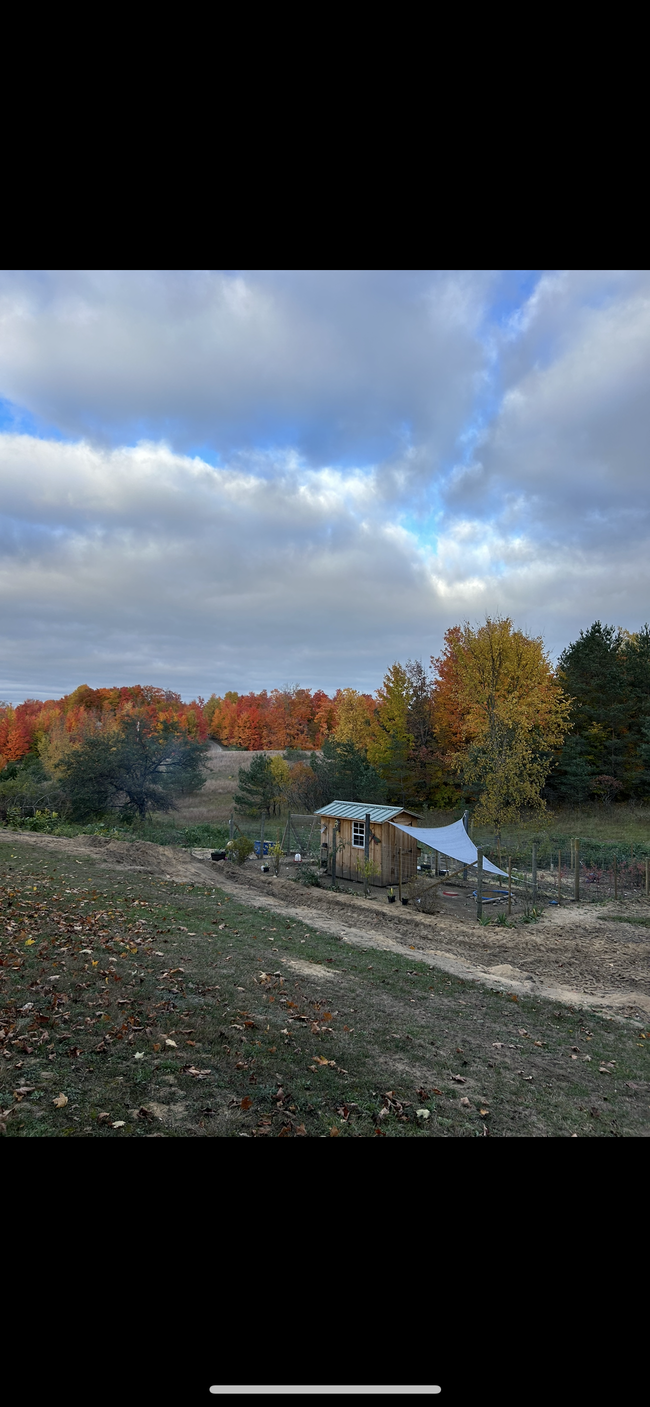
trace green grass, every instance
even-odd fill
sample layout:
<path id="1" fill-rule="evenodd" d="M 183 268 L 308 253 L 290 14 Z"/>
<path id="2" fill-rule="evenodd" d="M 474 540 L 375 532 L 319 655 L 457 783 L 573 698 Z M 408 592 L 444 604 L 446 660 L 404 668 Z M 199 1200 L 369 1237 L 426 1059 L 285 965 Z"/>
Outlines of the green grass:
<path id="1" fill-rule="evenodd" d="M 179 884 L 137 872 L 111 872 L 90 859 L 47 854 L 23 842 L 14 849 L 2 839 L 0 846 L 2 1020 L 0 1094 L 7 1137 L 238 1137 L 469 1137 L 489 1135 L 498 1137 L 635 1136 L 648 1132 L 647 1049 L 650 1031 L 528 998 L 515 999 L 429 968 L 416 958 L 356 948 L 307 924 L 249 908 L 209 884 Z M 304 964 L 305 972 L 292 969 L 283 959 Z M 53 1102 L 62 1093 L 68 1102 L 59 1108 Z"/>
<path id="2" fill-rule="evenodd" d="M 149 818 L 144 822 L 135 822 L 130 825 L 115 823 L 111 820 L 86 824 L 61 822 L 43 822 L 27 817 L 24 822 L 15 828 L 23 832 L 34 831 L 66 838 L 74 838 L 80 835 L 102 835 L 114 840 L 145 841 L 161 845 L 173 845 L 188 848 L 223 847 L 228 840 L 229 830 L 227 825 L 208 823 L 180 826 L 176 822 Z"/>
<path id="3" fill-rule="evenodd" d="M 609 922 L 616 922 L 629 924 L 633 924 L 645 927 L 650 927 L 650 917 L 643 917 L 629 916 L 629 917 L 613 915 L 609 913 L 597 916 L 601 918 L 605 919 Z"/>

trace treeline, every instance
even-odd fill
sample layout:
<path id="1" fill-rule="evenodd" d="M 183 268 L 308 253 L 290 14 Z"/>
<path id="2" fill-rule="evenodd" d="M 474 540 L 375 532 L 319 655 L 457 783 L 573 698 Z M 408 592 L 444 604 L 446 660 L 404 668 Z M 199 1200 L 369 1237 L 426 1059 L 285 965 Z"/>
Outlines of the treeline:
<path id="1" fill-rule="evenodd" d="M 20 824 L 25 817 L 41 818 L 47 825 L 54 819 L 83 822 L 112 814 L 124 822 L 145 818 L 150 811 L 164 812 L 175 809 L 177 793 L 199 789 L 205 779 L 205 755 L 208 749 L 207 726 L 199 704 L 185 705 L 176 693 L 145 687 L 93 690 L 84 685 L 61 700 L 44 703 L 30 700 L 14 709 L 4 705 L 0 713 L 0 817 L 6 822 Z"/>
<path id="2" fill-rule="evenodd" d="M 96 773 L 108 776 L 109 761 L 139 738 L 170 752 L 167 762 L 160 761 L 149 801 L 130 799 L 117 778 L 82 804 L 78 785 L 73 806 L 153 809 L 156 796 L 163 810 L 173 792 L 172 779 L 182 788 L 199 785 L 205 745 L 212 739 L 225 747 L 284 755 L 260 761 L 241 772 L 237 803 L 242 810 L 271 812 L 283 803 L 307 811 L 332 799 L 388 801 L 422 810 L 467 804 L 497 827 L 545 804 L 650 798 L 650 627 L 635 634 L 596 622 L 564 651 L 554 669 L 541 641 L 515 629 L 511 620 L 498 618 L 478 627 L 456 626 L 446 632 L 442 653 L 426 666 L 419 662 L 394 663 L 374 696 L 345 687 L 332 695 L 299 687 L 240 695 L 234 692 L 184 703 L 178 694 L 147 686 L 94 690 L 84 685 L 62 699 L 0 707 L 0 810 L 6 818 L 13 807 L 37 804 L 23 798 L 28 773 L 48 798 L 70 796 L 76 756 L 96 757 Z"/>

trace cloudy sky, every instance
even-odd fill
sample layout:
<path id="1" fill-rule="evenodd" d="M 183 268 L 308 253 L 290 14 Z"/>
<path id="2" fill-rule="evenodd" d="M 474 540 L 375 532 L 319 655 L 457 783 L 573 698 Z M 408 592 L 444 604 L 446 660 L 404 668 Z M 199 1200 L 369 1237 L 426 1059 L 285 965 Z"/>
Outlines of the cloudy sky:
<path id="1" fill-rule="evenodd" d="M 650 408 L 650 273 L 642 271 L 54 272 L 0 273 L 1 700 L 59 696 L 79 684 L 154 683 L 192 696 L 291 685 L 375 689 L 391 662 L 436 654 L 447 626 L 499 610 L 544 639 L 553 657 L 596 618 L 634 630 L 650 618 L 647 461 Z"/>

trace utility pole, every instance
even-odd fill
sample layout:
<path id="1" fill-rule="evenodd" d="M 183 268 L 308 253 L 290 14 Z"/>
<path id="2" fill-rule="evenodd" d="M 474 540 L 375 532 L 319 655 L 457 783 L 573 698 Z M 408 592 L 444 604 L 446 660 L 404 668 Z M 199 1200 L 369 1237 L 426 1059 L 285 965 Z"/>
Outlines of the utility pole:
<path id="1" fill-rule="evenodd" d="M 483 872 L 483 852 L 482 848 L 477 848 L 477 889 L 476 893 L 477 907 L 476 916 L 479 921 L 482 917 Z"/>

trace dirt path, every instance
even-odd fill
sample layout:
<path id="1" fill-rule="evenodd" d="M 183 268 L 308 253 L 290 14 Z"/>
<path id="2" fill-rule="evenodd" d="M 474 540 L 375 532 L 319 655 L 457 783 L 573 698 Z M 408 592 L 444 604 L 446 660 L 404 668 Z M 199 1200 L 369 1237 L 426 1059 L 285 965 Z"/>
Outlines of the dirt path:
<path id="1" fill-rule="evenodd" d="M 95 836 L 79 836 L 73 840 L 30 833 L 3 832 L 12 846 L 26 844 L 73 856 L 85 856 L 107 867 L 145 871 L 180 883 L 213 883 L 249 906 L 297 918 L 356 947 L 389 950 L 410 958 L 416 952 L 418 960 L 459 977 L 517 995 L 536 995 L 556 1003 L 606 1011 L 647 1022 L 650 1012 L 650 928 L 612 920 L 613 916 L 633 918 L 649 913 L 642 905 L 608 905 L 602 910 L 590 905 L 567 905 L 566 909 L 548 909 L 538 923 L 506 928 L 482 927 L 467 913 L 445 911 L 425 916 L 411 910 L 390 908 L 380 897 L 369 900 L 298 885 L 290 880 L 264 876 L 250 864 L 241 869 L 221 862 L 216 864 L 187 852 L 144 842 L 117 842 Z"/>

